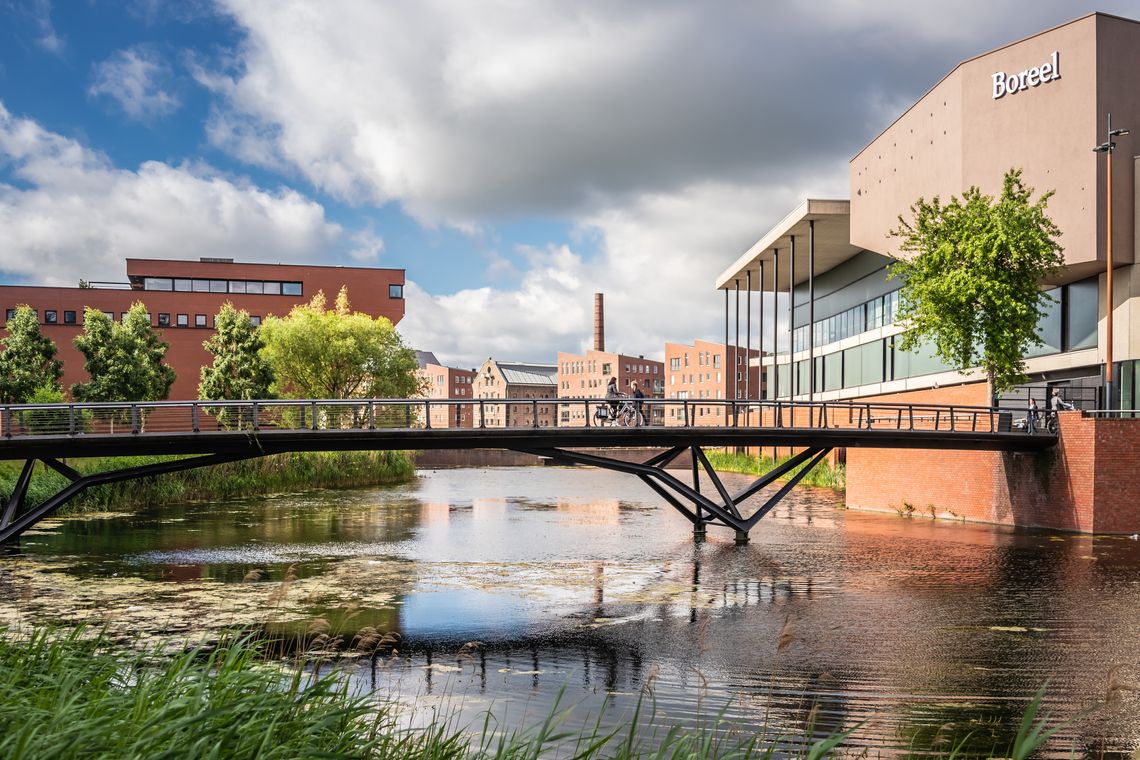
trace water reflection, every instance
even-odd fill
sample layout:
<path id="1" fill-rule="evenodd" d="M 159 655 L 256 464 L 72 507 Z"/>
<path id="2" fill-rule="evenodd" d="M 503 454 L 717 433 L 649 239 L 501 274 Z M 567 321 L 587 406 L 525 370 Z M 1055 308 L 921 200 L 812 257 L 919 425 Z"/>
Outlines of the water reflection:
<path id="1" fill-rule="evenodd" d="M 352 670 L 359 686 L 424 707 L 448 709 L 476 723 L 490 706 L 506 724 L 545 715 L 558 696 L 579 707 L 574 716 L 623 720 L 641 697 L 657 707 L 642 720 L 661 726 L 717 715 L 745 728 L 824 733 L 865 721 L 853 740 L 860 745 L 938 749 L 968 734 L 980 753 L 1005 741 L 1035 689 L 1049 681 L 1048 708 L 1066 717 L 1112 693 L 1115 703 L 1063 733 L 1054 748 L 1111 752 L 1135 749 L 1140 701 L 1128 687 L 1140 678 L 1140 657 L 1135 650 L 1140 602 L 1140 542 L 1125 539 L 1064 536 L 842 511 L 830 492 L 800 489 L 760 524 L 747 548 L 712 530 L 706 543 L 693 545 L 690 525 L 634 479 L 587 469 L 531 468 L 426 472 L 409 486 L 172 507 L 131 516 L 63 522 L 25 542 L 22 555 L 0 560 L 0 618 L 126 620 L 137 630 L 180 636 L 237 625 L 261 624 L 276 637 L 308 644 L 316 631 L 351 648 L 362 630 L 399 634 Z"/>

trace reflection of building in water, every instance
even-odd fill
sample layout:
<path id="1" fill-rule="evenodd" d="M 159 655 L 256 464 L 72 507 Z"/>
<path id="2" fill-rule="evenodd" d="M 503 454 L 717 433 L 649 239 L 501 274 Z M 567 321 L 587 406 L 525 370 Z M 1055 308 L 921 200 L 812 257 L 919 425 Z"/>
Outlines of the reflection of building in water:
<path id="1" fill-rule="evenodd" d="M 445 525 L 450 522 L 451 510 L 451 505 L 448 503 L 434 502 L 424 502 L 421 507 L 421 520 L 424 525 Z"/>
<path id="2" fill-rule="evenodd" d="M 586 525 L 617 525 L 620 519 L 620 502 L 615 499 L 596 500 L 584 502 L 560 498 L 556 504 L 556 509 L 562 516 L 575 524 Z"/>
<path id="3" fill-rule="evenodd" d="M 508 511 L 507 506 L 507 502 L 504 498 L 475 498 L 472 502 L 473 507 L 472 514 L 473 521 L 478 522 L 502 522 L 506 520 Z"/>

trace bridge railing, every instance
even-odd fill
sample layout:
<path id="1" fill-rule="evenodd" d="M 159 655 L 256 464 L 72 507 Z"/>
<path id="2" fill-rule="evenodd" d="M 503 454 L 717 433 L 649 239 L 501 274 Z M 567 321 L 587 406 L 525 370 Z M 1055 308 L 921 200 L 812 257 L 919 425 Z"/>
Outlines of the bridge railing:
<path id="1" fill-rule="evenodd" d="M 397 399 L 202 401 L 20 405 L 0 405 L 0 435 L 7 439 L 33 436 L 134 435 L 150 433 L 207 433 L 223 431 L 266 432 L 280 430 L 401 430 L 475 428 L 601 428 L 642 427 L 797 428 L 959 432 L 1007 432 L 1009 415 L 991 407 L 846 401 L 825 402 L 692 399 L 589 399 L 490 398 L 484 399 Z"/>

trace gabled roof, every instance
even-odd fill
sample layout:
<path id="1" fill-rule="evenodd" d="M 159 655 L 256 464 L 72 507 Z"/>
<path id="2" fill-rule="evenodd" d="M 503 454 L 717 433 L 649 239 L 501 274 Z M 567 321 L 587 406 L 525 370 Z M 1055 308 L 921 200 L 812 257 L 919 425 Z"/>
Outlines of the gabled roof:
<path id="1" fill-rule="evenodd" d="M 502 373 L 505 381 L 509 384 L 536 385 L 549 385 L 553 386 L 557 384 L 557 365 L 547 365 L 512 363 L 496 363 Z"/>

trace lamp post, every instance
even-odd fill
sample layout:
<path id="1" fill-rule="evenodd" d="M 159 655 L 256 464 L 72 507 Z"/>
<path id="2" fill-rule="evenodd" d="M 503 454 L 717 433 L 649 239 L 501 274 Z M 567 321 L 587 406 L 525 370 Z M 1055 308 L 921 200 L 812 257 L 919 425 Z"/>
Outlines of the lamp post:
<path id="1" fill-rule="evenodd" d="M 1094 152 L 1107 154 L 1106 179 L 1107 188 L 1106 211 L 1106 308 L 1105 403 L 1106 408 L 1111 409 L 1113 401 L 1113 208 L 1112 157 L 1116 143 L 1112 141 L 1114 137 L 1129 134 L 1129 130 L 1121 128 L 1113 129 L 1111 123 L 1111 113 L 1109 113 L 1107 124 L 1107 140 L 1094 148 Z"/>

